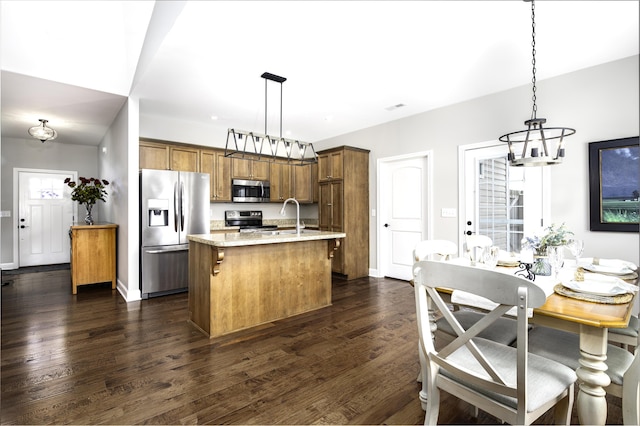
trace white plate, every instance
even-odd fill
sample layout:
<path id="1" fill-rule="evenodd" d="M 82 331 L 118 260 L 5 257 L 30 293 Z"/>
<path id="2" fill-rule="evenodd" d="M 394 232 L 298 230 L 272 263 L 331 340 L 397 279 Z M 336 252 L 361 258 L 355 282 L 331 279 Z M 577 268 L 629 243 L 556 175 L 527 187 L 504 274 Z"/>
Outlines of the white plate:
<path id="1" fill-rule="evenodd" d="M 617 266 L 586 264 L 580 264 L 584 269 L 592 272 L 601 273 L 615 274 L 620 275 L 625 275 L 634 272 L 633 270 L 625 266 Z"/>
<path id="2" fill-rule="evenodd" d="M 577 292 L 588 293 L 596 295 L 607 296 L 624 294 L 630 292 L 631 292 L 627 284 L 615 277 L 605 277 L 611 279 L 603 279 L 603 277 L 598 277 L 597 279 L 593 279 L 585 277 L 585 281 L 563 281 L 562 285 Z"/>

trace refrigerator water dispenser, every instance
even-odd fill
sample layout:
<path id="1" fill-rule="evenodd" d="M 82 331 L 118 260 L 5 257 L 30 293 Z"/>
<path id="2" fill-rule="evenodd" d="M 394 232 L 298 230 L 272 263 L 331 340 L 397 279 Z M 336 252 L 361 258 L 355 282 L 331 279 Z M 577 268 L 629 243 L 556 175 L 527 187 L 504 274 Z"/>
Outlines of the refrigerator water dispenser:
<path id="1" fill-rule="evenodd" d="M 152 227 L 163 226 L 168 226 L 169 224 L 168 220 L 169 214 L 169 200 L 153 199 L 149 199 L 147 204 L 148 216 L 148 226 Z"/>

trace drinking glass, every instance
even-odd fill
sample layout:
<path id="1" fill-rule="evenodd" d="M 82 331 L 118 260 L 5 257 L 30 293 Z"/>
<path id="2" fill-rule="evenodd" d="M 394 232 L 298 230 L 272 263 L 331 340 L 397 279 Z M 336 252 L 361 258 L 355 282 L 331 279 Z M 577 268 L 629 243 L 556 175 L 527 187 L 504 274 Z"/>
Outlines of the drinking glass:
<path id="1" fill-rule="evenodd" d="M 499 246 L 490 246 L 485 248 L 483 251 L 483 262 L 487 268 L 492 269 L 496 267 L 498 259 L 499 251 Z"/>
<path id="2" fill-rule="evenodd" d="M 584 241 L 579 239 L 574 239 L 569 242 L 568 246 L 571 253 L 574 257 L 576 262 L 576 266 L 578 265 L 580 256 L 582 255 L 584 248 Z"/>
<path id="3" fill-rule="evenodd" d="M 562 266 L 564 261 L 564 257 L 563 246 L 551 246 L 547 248 L 547 252 L 548 260 L 553 270 L 554 277 L 558 278 L 559 271 Z"/>

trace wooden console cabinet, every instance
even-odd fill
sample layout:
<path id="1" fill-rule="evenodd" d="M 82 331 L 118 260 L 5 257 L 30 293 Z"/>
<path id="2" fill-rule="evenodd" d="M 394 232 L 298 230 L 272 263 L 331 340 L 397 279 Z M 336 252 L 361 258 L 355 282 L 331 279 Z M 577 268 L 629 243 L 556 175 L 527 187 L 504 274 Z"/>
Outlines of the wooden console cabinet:
<path id="1" fill-rule="evenodd" d="M 72 294 L 77 294 L 77 287 L 81 285 L 107 282 L 111 282 L 112 289 L 116 289 L 116 232 L 118 225 L 109 223 L 97 223 L 93 225 L 78 224 L 71 225 L 69 233 L 71 240 L 71 262 Z"/>

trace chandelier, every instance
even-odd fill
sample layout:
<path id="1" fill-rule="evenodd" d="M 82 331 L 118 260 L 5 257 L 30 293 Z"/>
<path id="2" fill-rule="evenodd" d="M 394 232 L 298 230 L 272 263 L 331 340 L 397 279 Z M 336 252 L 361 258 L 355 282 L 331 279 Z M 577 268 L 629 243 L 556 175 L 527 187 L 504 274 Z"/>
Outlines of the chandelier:
<path id="1" fill-rule="evenodd" d="M 265 79 L 265 129 L 263 134 L 230 128 L 228 131 L 225 148 L 225 157 L 251 159 L 255 161 L 276 162 L 283 162 L 295 165 L 301 165 L 317 162 L 317 156 L 312 144 L 282 137 L 282 84 L 287 78 L 266 72 L 260 76 Z M 269 80 L 280 84 L 280 136 L 267 135 L 267 107 L 268 91 L 267 84 Z"/>
<path id="2" fill-rule="evenodd" d="M 532 80 L 533 104 L 531 118 L 524 122 L 526 129 L 505 134 L 498 139 L 502 142 L 507 142 L 509 149 L 508 158 L 511 166 L 540 166 L 560 164 L 565 156 L 564 138 L 574 134 L 576 129 L 561 127 L 543 127 L 546 122 L 546 118 L 537 118 L 536 89 L 536 74 L 535 11 L 535 0 L 523 0 L 531 2 L 532 36 Z"/>
<path id="3" fill-rule="evenodd" d="M 46 141 L 55 139 L 57 136 L 57 132 L 52 128 L 47 126 L 46 123 L 49 121 L 45 119 L 39 119 L 41 125 L 29 128 L 28 133 L 33 137 L 39 140 L 44 143 Z"/>

